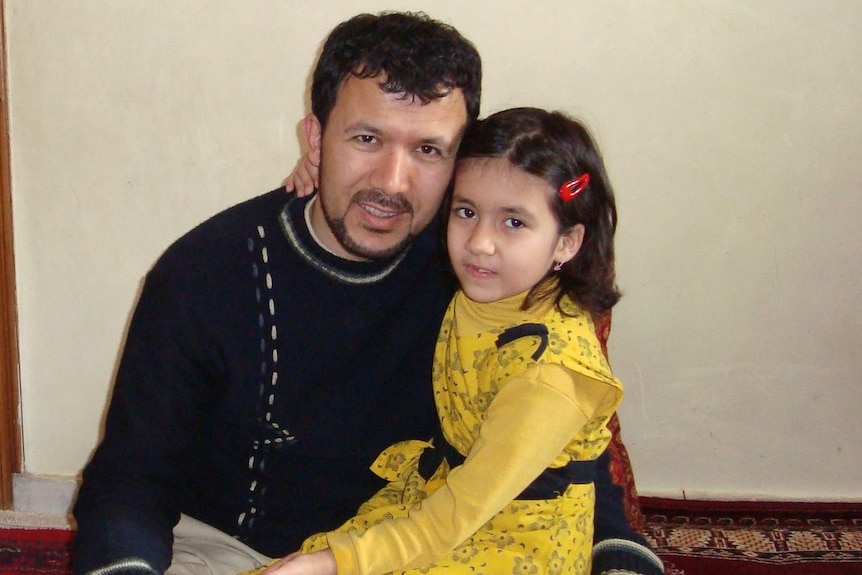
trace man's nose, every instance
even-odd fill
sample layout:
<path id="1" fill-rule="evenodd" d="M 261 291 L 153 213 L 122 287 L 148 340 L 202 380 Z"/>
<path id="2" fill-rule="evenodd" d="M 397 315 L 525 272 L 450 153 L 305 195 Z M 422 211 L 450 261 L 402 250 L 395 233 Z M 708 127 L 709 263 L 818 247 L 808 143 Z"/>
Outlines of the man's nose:
<path id="1" fill-rule="evenodd" d="M 412 159 L 408 151 L 393 147 L 387 150 L 381 155 L 375 170 L 375 180 L 372 185 L 383 190 L 388 194 L 404 193 L 410 190 L 412 171 Z"/>

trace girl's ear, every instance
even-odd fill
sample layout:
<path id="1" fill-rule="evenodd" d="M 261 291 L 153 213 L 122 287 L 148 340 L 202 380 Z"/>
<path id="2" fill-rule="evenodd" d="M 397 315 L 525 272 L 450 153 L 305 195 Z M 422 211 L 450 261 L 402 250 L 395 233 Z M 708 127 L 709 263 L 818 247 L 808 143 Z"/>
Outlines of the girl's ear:
<path id="1" fill-rule="evenodd" d="M 575 257 L 582 245 L 586 227 L 582 224 L 577 224 L 562 234 L 558 241 L 557 247 L 554 253 L 554 260 L 561 263 L 566 263 Z"/>
<path id="2" fill-rule="evenodd" d="M 314 114 L 309 114 L 303 119 L 302 124 L 308 149 L 307 155 L 312 164 L 320 166 L 320 155 L 322 136 L 322 131 L 320 122 Z"/>

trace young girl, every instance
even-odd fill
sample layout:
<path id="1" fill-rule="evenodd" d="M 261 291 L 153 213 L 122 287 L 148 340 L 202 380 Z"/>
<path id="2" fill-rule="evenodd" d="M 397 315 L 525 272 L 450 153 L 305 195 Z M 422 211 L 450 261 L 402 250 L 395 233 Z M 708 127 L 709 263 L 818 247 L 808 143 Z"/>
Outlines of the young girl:
<path id="1" fill-rule="evenodd" d="M 560 113 L 521 107 L 494 114 L 472 127 L 461 144 L 452 193 L 447 201 L 448 221 L 446 239 L 451 265 L 462 287 L 450 304 L 440 329 L 433 370 L 433 383 L 441 434 L 431 442 L 407 441 L 391 446 L 380 455 L 372 469 L 390 483 L 359 509 L 357 516 L 335 531 L 311 537 L 299 552 L 271 564 L 265 574 L 302 574 L 463 573 L 586 574 L 590 573 L 594 504 L 593 465 L 611 439 L 606 423 L 621 400 L 622 388 L 609 369 L 593 329 L 592 315 L 607 313 L 620 297 L 615 285 L 613 240 L 616 224 L 616 207 L 601 156 L 584 126 Z"/>

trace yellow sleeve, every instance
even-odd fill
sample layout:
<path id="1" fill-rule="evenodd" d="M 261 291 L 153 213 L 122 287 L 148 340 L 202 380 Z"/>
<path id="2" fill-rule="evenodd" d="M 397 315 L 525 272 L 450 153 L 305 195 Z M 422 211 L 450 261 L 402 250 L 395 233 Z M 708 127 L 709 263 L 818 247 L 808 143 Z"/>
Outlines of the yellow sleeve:
<path id="1" fill-rule="evenodd" d="M 335 556 L 339 575 L 372 575 L 425 566 L 439 558 L 475 533 L 480 527 L 509 503 L 551 463 L 589 419 L 597 406 L 615 400 L 617 391 L 610 386 L 555 364 L 545 364 L 530 370 L 506 384 L 491 403 L 478 437 L 464 463 L 451 471 L 445 485 L 428 497 L 406 517 L 385 521 L 360 534 L 354 531 L 327 534 L 328 543 Z"/>

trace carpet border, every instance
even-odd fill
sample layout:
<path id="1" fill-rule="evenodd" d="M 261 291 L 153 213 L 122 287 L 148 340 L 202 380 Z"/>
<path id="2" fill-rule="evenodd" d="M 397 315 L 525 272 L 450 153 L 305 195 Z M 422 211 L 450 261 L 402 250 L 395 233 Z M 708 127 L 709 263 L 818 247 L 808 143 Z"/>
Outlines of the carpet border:
<path id="1" fill-rule="evenodd" d="M 826 501 L 821 502 L 778 500 L 721 500 L 681 499 L 639 495 L 639 503 L 645 513 L 660 510 L 698 511 L 710 513 L 724 511 L 743 512 L 747 511 L 768 512 L 790 512 L 862 515 L 862 502 L 848 502 Z"/>

